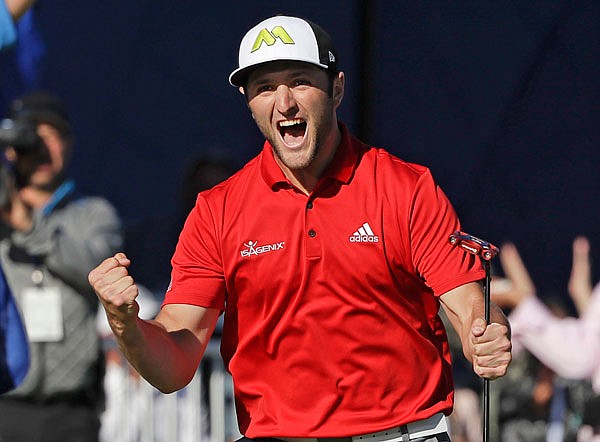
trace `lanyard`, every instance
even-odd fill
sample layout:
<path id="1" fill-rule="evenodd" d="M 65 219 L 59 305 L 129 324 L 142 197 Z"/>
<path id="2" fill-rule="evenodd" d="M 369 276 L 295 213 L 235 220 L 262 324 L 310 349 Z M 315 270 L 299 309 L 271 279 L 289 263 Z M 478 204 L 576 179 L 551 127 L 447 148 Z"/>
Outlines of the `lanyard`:
<path id="1" fill-rule="evenodd" d="M 43 216 L 48 216 L 63 199 L 70 194 L 75 190 L 75 184 L 73 180 L 67 180 L 55 191 L 46 205 L 42 208 L 42 212 Z"/>

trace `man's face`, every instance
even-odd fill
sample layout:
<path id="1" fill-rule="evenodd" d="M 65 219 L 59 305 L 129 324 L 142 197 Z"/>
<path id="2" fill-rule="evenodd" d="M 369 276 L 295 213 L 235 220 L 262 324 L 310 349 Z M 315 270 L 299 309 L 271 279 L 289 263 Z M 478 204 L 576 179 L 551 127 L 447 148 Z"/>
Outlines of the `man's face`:
<path id="1" fill-rule="evenodd" d="M 48 124 L 40 123 L 37 127 L 37 132 L 44 145 L 38 149 L 21 153 L 16 156 L 16 168 L 17 172 L 23 179 L 25 185 L 29 185 L 40 188 L 52 190 L 62 180 L 69 150 L 69 143 L 56 128 Z"/>
<path id="2" fill-rule="evenodd" d="M 284 166 L 293 171 L 315 166 L 315 158 L 318 166 L 320 158 L 319 154 L 332 138 L 337 129 L 336 110 L 340 103 L 343 95 L 343 73 L 334 80 L 333 88 L 329 83 L 329 78 L 324 70 L 304 63 L 292 62 L 272 62 L 251 72 L 244 92 L 256 123 L 263 134 L 272 145 L 276 155 Z"/>

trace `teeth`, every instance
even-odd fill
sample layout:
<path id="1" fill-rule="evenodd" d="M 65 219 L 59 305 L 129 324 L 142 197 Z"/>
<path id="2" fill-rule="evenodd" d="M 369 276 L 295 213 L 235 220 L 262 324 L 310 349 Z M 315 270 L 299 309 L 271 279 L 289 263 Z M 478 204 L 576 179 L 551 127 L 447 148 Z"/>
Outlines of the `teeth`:
<path id="1" fill-rule="evenodd" d="M 280 126 L 287 127 L 299 124 L 301 124 L 304 122 L 300 119 L 293 119 L 295 120 L 291 120 L 281 121 L 279 124 Z"/>

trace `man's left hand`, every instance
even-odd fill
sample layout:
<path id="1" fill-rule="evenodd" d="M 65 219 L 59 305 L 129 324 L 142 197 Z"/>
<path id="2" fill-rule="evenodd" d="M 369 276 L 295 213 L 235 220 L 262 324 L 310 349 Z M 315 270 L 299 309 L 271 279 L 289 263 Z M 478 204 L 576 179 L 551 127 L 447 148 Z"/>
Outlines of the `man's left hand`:
<path id="1" fill-rule="evenodd" d="M 504 376 L 512 359 L 511 349 L 510 332 L 508 327 L 502 324 L 492 322 L 488 326 L 483 318 L 478 318 L 473 321 L 471 329 L 471 343 L 473 351 L 473 369 L 476 374 L 482 378 L 493 379 Z"/>

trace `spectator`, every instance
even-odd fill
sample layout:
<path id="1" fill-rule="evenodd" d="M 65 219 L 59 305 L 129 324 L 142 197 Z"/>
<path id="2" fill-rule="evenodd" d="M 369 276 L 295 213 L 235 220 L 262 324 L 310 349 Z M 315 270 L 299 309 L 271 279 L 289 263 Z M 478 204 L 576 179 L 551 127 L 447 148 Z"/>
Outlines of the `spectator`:
<path id="1" fill-rule="evenodd" d="M 600 329 L 598 322 L 600 311 L 600 284 L 592 292 L 591 275 L 589 256 L 589 243 L 586 238 L 578 237 L 573 242 L 573 263 L 568 288 L 569 293 L 580 314 L 579 318 L 568 317 L 565 311 L 557 312 L 537 298 L 535 286 L 515 246 L 511 243 L 503 245 L 500 258 L 506 278 L 495 277 L 492 282 L 492 298 L 500 305 L 511 311 L 509 316 L 513 332 L 513 352 L 517 367 L 522 354 L 531 356 L 546 375 L 545 389 L 547 398 L 546 405 L 550 404 L 549 399 L 554 398 L 558 388 L 562 388 L 566 396 L 567 408 L 563 407 L 564 412 L 578 418 L 562 420 L 564 437 L 568 437 L 573 429 L 567 424 L 580 421 L 589 405 L 585 405 L 600 391 Z M 582 381 L 591 381 L 594 389 L 582 387 Z M 516 380 L 522 390 L 527 384 L 522 377 Z M 515 402 L 515 393 L 506 392 L 509 401 Z M 509 380 L 510 376 L 496 384 L 501 385 Z M 546 414 L 544 418 L 551 418 Z"/>
<path id="2" fill-rule="evenodd" d="M 500 305 L 511 310 L 510 319 L 513 330 L 514 343 L 513 350 L 516 353 L 524 347 L 530 351 L 542 362 L 560 375 L 568 378 L 591 379 L 596 390 L 600 393 L 600 315 L 600 285 L 597 285 L 591 294 L 585 287 L 591 287 L 589 280 L 589 271 L 580 265 L 586 261 L 581 259 L 579 245 L 581 240 L 577 239 L 574 245 L 574 267 L 569 285 L 571 297 L 579 308 L 584 309 L 580 318 L 560 318 L 551 312 L 536 295 L 535 287 L 520 257 L 514 244 L 505 244 L 500 255 L 502 266 L 508 280 L 497 278 L 492 282 L 492 297 Z M 573 287 L 583 287 L 583 290 L 573 291 Z M 574 280 L 579 274 L 584 281 Z"/>
<path id="3" fill-rule="evenodd" d="M 575 440 L 587 400 L 592 396 L 589 382 L 563 378 L 541 362 L 525 348 L 514 354 L 510 372 L 504 377 L 493 383 L 494 425 L 495 432 L 498 436 L 497 440 L 501 442 L 566 442 Z M 556 316 L 564 317 L 567 310 L 560 304 L 553 302 L 548 306 Z"/>
<path id="4" fill-rule="evenodd" d="M 98 302 L 86 279 L 86 275 L 96 262 L 122 247 L 121 223 L 115 210 L 104 198 L 83 196 L 76 191 L 74 180 L 68 179 L 67 169 L 74 141 L 66 105 L 58 97 L 46 92 L 35 92 L 12 101 L 9 118 L 27 128 L 24 138 L 20 138 L 4 151 L 12 169 L 8 200 L 0 212 L 6 227 L 0 240 L 0 259 L 8 281 L 24 318 L 30 344 L 31 366 L 26 378 L 18 388 L 0 397 L 0 440 L 9 442 L 62 441 L 73 440 L 94 442 L 98 440 L 99 414 L 102 404 L 102 377 L 104 366 L 99 337 L 95 325 L 95 318 Z"/>

